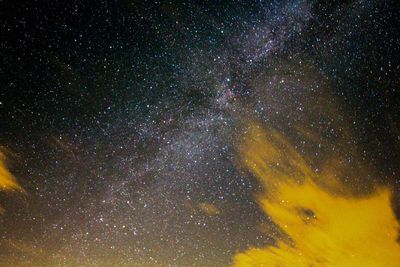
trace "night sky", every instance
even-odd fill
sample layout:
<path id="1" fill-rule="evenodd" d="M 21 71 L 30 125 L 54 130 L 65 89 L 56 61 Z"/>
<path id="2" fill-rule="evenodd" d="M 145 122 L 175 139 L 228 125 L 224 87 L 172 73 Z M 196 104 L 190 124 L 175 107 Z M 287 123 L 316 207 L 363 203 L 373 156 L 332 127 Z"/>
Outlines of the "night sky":
<path id="1" fill-rule="evenodd" d="M 393 190 L 392 204 L 396 215 L 400 215 L 400 41 L 398 36 L 400 9 L 399 1 L 142 1 L 134 0 L 92 1 L 15 1 L 1 0 L 0 5 L 1 22 L 0 57 L 0 155 L 19 187 L 10 190 L 0 184 L 0 266 L 229 266 L 237 252 L 273 244 L 275 238 L 260 229 L 260 225 L 273 224 L 260 208 L 255 195 L 264 189 L 258 181 L 239 161 L 237 145 L 247 130 L 246 122 L 251 121 L 280 132 L 306 158 L 317 174 L 333 150 L 338 156 L 339 165 L 347 171 L 337 176 L 355 196 L 367 194 L 377 186 L 387 186 Z"/>

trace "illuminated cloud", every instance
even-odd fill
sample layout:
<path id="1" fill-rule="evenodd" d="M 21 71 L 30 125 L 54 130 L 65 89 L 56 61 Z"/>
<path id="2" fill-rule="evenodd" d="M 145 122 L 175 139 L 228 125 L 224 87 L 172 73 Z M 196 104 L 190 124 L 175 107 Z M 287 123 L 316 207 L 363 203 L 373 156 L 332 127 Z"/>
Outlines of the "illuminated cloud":
<path id="1" fill-rule="evenodd" d="M 331 267 L 358 266 L 384 267 L 397 266 L 400 261 L 400 246 L 397 241 L 398 237 L 399 224 L 391 207 L 391 194 L 388 188 L 377 189 L 374 193 L 362 196 L 354 196 L 348 193 L 344 194 L 337 192 L 347 192 L 343 185 L 325 170 L 320 174 L 315 173 L 309 166 L 304 158 L 278 133 L 274 131 L 266 131 L 253 124 L 239 149 L 242 161 L 248 170 L 263 184 L 265 191 L 258 196 L 258 201 L 262 209 L 280 229 L 281 233 L 270 234 L 277 240 L 274 245 L 261 248 L 251 248 L 235 255 L 233 266 L 239 267 L 248 266 L 299 266 L 327 266 Z M 335 187 L 322 187 L 318 181 L 323 179 L 332 181 L 324 181 L 325 184 L 335 185 Z"/>
<path id="2" fill-rule="evenodd" d="M 24 192 L 23 188 L 20 186 L 16 179 L 9 170 L 6 164 L 7 159 L 6 154 L 2 151 L 4 150 L 0 148 L 0 191 L 17 191 Z M 3 211 L 5 210 L 0 207 L 0 213 L 5 212 Z"/>
<path id="3" fill-rule="evenodd" d="M 208 215 L 218 215 L 220 212 L 220 210 L 214 205 L 210 203 L 203 202 L 203 203 L 198 204 L 199 209 L 203 212 Z"/>
<path id="4" fill-rule="evenodd" d="M 217 215 L 221 213 L 220 209 L 218 207 L 211 203 L 206 202 L 194 203 L 190 201 L 186 200 L 184 203 L 185 207 L 195 213 L 202 213 L 211 216 Z"/>
<path id="5" fill-rule="evenodd" d="M 6 156 L 4 152 L 0 149 L 0 190 L 7 191 L 13 190 L 17 190 L 22 191 L 22 188 L 18 183 L 7 167 L 6 162 Z"/>

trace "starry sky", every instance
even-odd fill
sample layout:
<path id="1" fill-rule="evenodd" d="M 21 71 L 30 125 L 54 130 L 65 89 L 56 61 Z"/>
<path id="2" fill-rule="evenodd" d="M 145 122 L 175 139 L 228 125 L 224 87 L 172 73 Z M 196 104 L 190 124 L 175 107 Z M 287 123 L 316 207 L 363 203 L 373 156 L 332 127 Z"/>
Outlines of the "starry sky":
<path id="1" fill-rule="evenodd" d="M 300 153 L 306 156 L 316 173 L 333 150 L 339 157 L 339 166 L 347 166 L 339 178 L 355 195 L 367 194 L 377 185 L 389 186 L 393 192 L 393 210 L 400 216 L 400 41 L 397 35 L 400 13 L 399 1 L 148 1 L 133 0 L 93 1 L 17 1 L 1 0 L 0 5 L 1 22 L 0 59 L 0 154 L 3 164 L 18 185 L 11 190 L 0 188 L 0 266 L 229 266 L 237 252 L 274 243 L 272 236 L 260 229 L 260 225 L 273 224 L 260 208 L 255 196 L 263 187 L 240 163 L 237 146 L 241 136 L 247 132 L 246 121 L 255 121 L 284 135 Z"/>

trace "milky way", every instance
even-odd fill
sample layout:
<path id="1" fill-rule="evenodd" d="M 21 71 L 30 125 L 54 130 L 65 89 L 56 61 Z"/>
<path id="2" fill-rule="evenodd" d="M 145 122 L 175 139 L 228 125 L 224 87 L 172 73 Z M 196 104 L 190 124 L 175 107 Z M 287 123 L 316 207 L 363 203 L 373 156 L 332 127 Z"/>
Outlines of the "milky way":
<path id="1" fill-rule="evenodd" d="M 391 190 L 394 213 L 399 216 L 400 152 L 399 40 L 396 34 L 400 15 L 398 3 L 387 1 L 333 1 L 329 4 L 318 1 L 218 1 L 200 2 L 122 1 L 1 1 L 1 12 L 0 173 L 0 266 L 230 266 L 237 253 L 253 247 L 267 247 L 275 244 L 279 230 L 259 205 L 256 195 L 264 189 L 257 178 L 242 165 L 239 148 L 243 136 L 247 134 L 249 121 L 278 132 L 305 158 L 313 172 L 319 174 L 334 157 L 338 179 L 353 196 L 365 196 L 381 185 Z"/>

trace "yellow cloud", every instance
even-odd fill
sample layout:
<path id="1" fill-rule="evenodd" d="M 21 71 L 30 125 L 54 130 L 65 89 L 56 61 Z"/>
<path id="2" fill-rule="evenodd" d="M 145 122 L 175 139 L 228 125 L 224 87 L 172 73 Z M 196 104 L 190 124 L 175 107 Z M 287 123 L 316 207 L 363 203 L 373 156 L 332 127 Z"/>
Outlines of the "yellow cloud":
<path id="1" fill-rule="evenodd" d="M 209 203 L 203 202 L 204 203 L 199 203 L 198 206 L 201 211 L 208 215 L 216 215 L 220 213 L 220 210 L 214 205 Z"/>
<path id="2" fill-rule="evenodd" d="M 235 255 L 233 266 L 240 267 L 260 266 L 301 267 L 317 266 L 326 267 L 366 266 L 373 267 L 391 267 L 399 266 L 400 260 L 400 246 L 397 241 L 399 228 L 399 224 L 391 207 L 390 199 L 391 195 L 387 188 L 378 189 L 374 193 L 367 196 L 359 197 L 341 194 L 336 192 L 347 192 L 343 185 L 325 170 L 317 175 L 309 166 L 304 158 L 277 132 L 264 130 L 254 123 L 239 148 L 242 161 L 248 170 L 255 175 L 264 186 L 265 191 L 257 197 L 262 209 L 280 229 L 281 233 L 274 246 L 269 246 L 261 248 L 251 248 Z M 323 179 L 328 180 L 321 184 L 335 185 L 335 187 L 322 188 L 318 182 Z"/>

